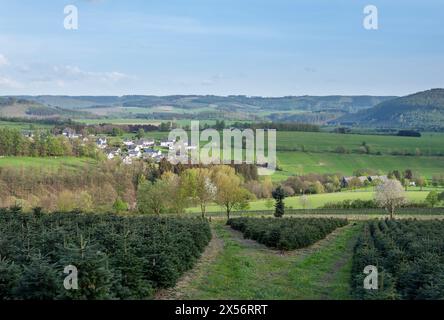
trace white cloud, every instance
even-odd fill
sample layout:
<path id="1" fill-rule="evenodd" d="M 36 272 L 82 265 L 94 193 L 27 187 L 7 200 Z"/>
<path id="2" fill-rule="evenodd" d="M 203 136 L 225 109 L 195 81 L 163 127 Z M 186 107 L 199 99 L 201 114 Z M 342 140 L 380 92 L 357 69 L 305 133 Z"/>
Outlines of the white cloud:
<path id="1" fill-rule="evenodd" d="M 109 82 L 117 82 L 121 80 L 131 78 L 123 73 L 115 71 L 107 72 L 94 72 L 82 70 L 77 66 L 64 65 L 66 66 L 54 66 L 53 69 L 54 72 L 57 77 L 62 77 L 62 81 L 76 81 L 83 80 L 83 81 L 87 80 Z"/>
<path id="2" fill-rule="evenodd" d="M 0 67 L 9 65 L 9 62 L 7 58 L 2 54 L 0 54 Z"/>
<path id="3" fill-rule="evenodd" d="M 79 66 L 67 65 L 58 65 L 38 64 L 32 64 L 20 65 L 10 64 L 7 68 L 1 69 L 0 78 L 0 94 L 6 95 L 13 94 L 42 94 L 46 93 L 59 94 L 93 93 L 102 94 L 102 92 L 109 94 L 116 92 L 123 88 L 132 88 L 132 80 L 137 78 L 118 71 L 91 71 L 83 69 Z"/>
<path id="4" fill-rule="evenodd" d="M 13 89 L 18 89 L 24 87 L 20 83 L 12 79 L 5 77 L 0 76 L 0 88 Z"/>

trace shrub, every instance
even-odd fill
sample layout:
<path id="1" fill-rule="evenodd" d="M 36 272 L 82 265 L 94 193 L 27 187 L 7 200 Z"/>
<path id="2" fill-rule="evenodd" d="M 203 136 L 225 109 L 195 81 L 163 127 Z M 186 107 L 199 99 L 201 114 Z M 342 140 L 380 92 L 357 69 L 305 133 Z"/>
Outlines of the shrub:
<path id="1" fill-rule="evenodd" d="M 306 247 L 322 239 L 337 228 L 344 226 L 348 223 L 346 219 L 318 218 L 295 218 L 297 219 L 289 218 L 282 219 L 266 218 L 237 218 L 228 220 L 227 224 L 243 233 L 245 238 L 251 239 L 270 247 L 282 250 L 292 250 Z"/>

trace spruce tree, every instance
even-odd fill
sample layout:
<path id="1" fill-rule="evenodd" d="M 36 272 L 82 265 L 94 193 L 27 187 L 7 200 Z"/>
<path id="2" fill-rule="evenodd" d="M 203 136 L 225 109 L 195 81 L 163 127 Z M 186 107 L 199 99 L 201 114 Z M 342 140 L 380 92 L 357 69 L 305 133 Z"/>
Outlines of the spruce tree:
<path id="1" fill-rule="evenodd" d="M 100 300 L 113 298 L 113 295 L 110 290 L 111 286 L 112 274 L 109 269 L 107 254 L 103 253 L 99 245 L 90 243 L 84 240 L 83 236 L 80 236 L 79 242 L 76 244 L 67 245 L 64 257 L 59 263 L 62 265 L 61 272 L 65 266 L 72 265 L 76 267 L 78 272 L 78 290 L 65 290 L 60 298 L 66 299 L 85 300 Z"/>
<path id="2" fill-rule="evenodd" d="M 275 205 L 275 211 L 274 216 L 277 217 L 281 217 L 284 215 L 285 211 L 285 203 L 284 205 L 285 194 L 284 189 L 280 186 L 274 190 L 272 194 L 272 195 L 276 202 Z"/>

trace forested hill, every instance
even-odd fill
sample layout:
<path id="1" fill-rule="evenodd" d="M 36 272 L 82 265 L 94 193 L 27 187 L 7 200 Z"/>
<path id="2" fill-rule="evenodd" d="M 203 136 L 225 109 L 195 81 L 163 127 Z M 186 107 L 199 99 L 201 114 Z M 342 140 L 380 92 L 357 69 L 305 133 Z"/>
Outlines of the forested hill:
<path id="1" fill-rule="evenodd" d="M 19 97 L 49 106 L 56 106 L 68 109 L 79 109 L 103 107 L 125 107 L 150 108 L 160 106 L 169 106 L 182 109 L 195 109 L 211 107 L 221 109 L 240 109 L 246 112 L 262 110 L 279 111 L 301 110 L 306 111 L 338 110 L 348 112 L 356 111 L 372 107 L 381 102 L 395 98 L 391 96 L 299 96 L 273 97 L 253 97 L 241 95 L 224 96 L 206 95 L 177 95 L 165 96 L 131 95 L 129 96 L 24 96 Z"/>
<path id="2" fill-rule="evenodd" d="M 77 118 L 89 116 L 94 116 L 89 113 L 84 111 L 70 110 L 54 106 L 49 106 L 33 101 L 21 98 L 11 97 L 0 97 L 0 117 L 11 118 Z"/>
<path id="3" fill-rule="evenodd" d="M 421 92 L 395 99 L 383 102 L 370 109 L 364 110 L 354 114 L 348 114 L 334 121 L 335 123 L 365 125 L 379 127 L 392 127 L 411 128 L 427 130 L 430 129 L 440 129 L 444 128 L 444 89 L 432 89 L 430 90 Z"/>

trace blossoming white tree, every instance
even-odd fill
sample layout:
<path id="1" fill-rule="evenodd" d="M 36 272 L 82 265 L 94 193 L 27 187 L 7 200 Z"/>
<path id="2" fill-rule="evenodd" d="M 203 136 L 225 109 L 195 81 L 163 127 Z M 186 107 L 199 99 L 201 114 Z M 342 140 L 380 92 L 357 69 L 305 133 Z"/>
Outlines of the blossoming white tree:
<path id="1" fill-rule="evenodd" d="M 390 214 L 390 218 L 393 219 L 394 217 L 395 209 L 405 203 L 406 201 L 405 191 L 402 185 L 398 180 L 394 179 L 390 179 L 376 187 L 375 200 L 379 206 L 386 209 Z"/>

